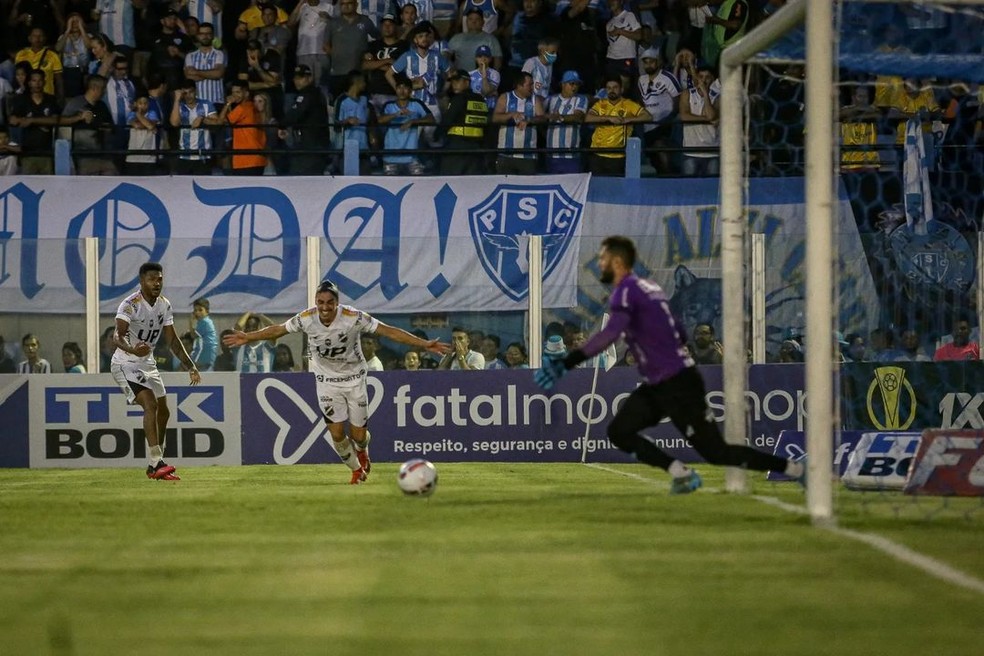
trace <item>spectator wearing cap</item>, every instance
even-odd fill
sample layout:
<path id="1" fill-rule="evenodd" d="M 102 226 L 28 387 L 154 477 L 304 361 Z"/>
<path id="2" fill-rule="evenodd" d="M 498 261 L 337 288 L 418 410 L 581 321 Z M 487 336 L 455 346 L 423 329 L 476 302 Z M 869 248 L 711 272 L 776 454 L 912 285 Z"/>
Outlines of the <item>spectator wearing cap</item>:
<path id="1" fill-rule="evenodd" d="M 375 147 L 376 137 L 369 134 L 370 114 L 368 99 L 365 94 L 366 82 L 364 74 L 359 70 L 354 70 L 349 73 L 346 92 L 337 99 L 335 109 L 336 122 L 343 127 L 343 141 L 353 140 L 357 142 L 361 154 L 360 159 L 360 175 L 369 175 L 369 161 L 366 154 L 371 142 Z"/>
<path id="2" fill-rule="evenodd" d="M 183 67 L 186 55 L 196 48 L 190 38 L 179 30 L 179 21 L 177 12 L 173 9 L 168 9 L 163 14 L 160 20 L 160 31 L 154 42 L 151 57 L 151 64 L 164 78 L 170 88 L 175 89 L 183 76 Z"/>
<path id="3" fill-rule="evenodd" d="M 285 123 L 288 129 L 279 129 L 279 138 L 287 139 L 289 133 L 292 139 L 292 149 L 302 149 L 312 151 L 329 149 L 330 145 L 330 138 L 327 122 L 328 109 L 324 97 L 318 88 L 314 86 L 312 69 L 305 65 L 299 65 L 294 69 L 293 80 L 297 93 L 292 104 L 285 113 Z M 315 152 L 292 154 L 289 159 L 289 174 L 294 175 L 322 175 L 327 162 L 326 154 Z"/>
<path id="4" fill-rule="evenodd" d="M 245 69 L 240 71 L 237 75 L 238 80 L 247 82 L 251 96 L 264 92 L 269 96 L 272 113 L 279 121 L 283 116 L 284 97 L 282 84 L 283 78 L 281 73 L 283 60 L 276 48 L 265 49 L 260 41 L 255 39 L 249 39 L 246 46 L 246 52 Z"/>
<path id="5" fill-rule="evenodd" d="M 476 68 L 470 71 L 471 89 L 485 98 L 490 111 L 494 109 L 496 102 L 501 81 L 500 72 L 492 65 L 492 50 L 487 46 L 480 46 L 475 53 Z"/>
<path id="6" fill-rule="evenodd" d="M 622 79 L 620 75 L 609 75 L 605 82 L 606 97 L 598 101 L 588 110 L 585 121 L 597 125 L 592 137 L 591 148 L 602 149 L 618 148 L 619 152 L 600 152 L 591 154 L 590 172 L 600 176 L 625 176 L 625 146 L 633 124 L 651 121 L 650 113 L 639 104 L 623 96 Z"/>
<path id="7" fill-rule="evenodd" d="M 560 93 L 549 98 L 545 107 L 547 121 L 546 142 L 547 148 L 554 151 L 549 153 L 546 160 L 547 172 L 557 174 L 582 172 L 581 154 L 575 152 L 580 146 L 580 132 L 588 107 L 588 98 L 579 92 L 582 81 L 577 71 L 565 71 L 561 78 Z"/>
<path id="8" fill-rule="evenodd" d="M 533 93 L 533 79 L 529 73 L 519 72 L 514 90 L 499 95 L 493 115 L 493 122 L 500 125 L 497 146 L 500 152 L 497 158 L 497 170 L 500 175 L 532 175 L 536 173 L 536 152 L 509 152 L 511 151 L 535 149 L 537 145 L 537 135 L 536 124 L 542 122 L 544 117 L 544 108 L 541 98 Z"/>
<path id="9" fill-rule="evenodd" d="M 543 37 L 538 46 L 538 54 L 526 60 L 523 65 L 522 70 L 532 76 L 534 85 L 533 92 L 545 102 L 550 95 L 553 66 L 557 59 L 558 53 L 558 41 L 552 37 Z"/>
<path id="10" fill-rule="evenodd" d="M 225 100 L 223 81 L 227 64 L 227 59 L 224 52 L 213 47 L 214 34 L 212 24 L 204 23 L 199 26 L 198 41 L 198 49 L 191 52 L 186 56 L 184 71 L 186 78 L 195 82 L 197 99 L 220 107 Z"/>
<path id="11" fill-rule="evenodd" d="M 503 15 L 511 18 L 513 12 L 508 2 L 501 1 L 497 6 L 496 0 L 465 0 L 461 4 L 459 12 L 462 31 L 467 31 L 467 22 L 468 14 L 476 10 L 481 12 L 483 23 L 482 28 L 484 32 L 494 35 L 499 31 L 500 25 L 499 15 L 501 6 Z M 503 20 L 502 25 L 509 25 L 509 20 Z"/>
<path id="12" fill-rule="evenodd" d="M 482 175 L 487 173 L 483 157 L 473 151 L 484 145 L 489 115 L 489 108 L 483 96 L 473 90 L 470 73 L 457 68 L 448 75 L 451 89 L 450 101 L 442 122 L 441 132 L 444 139 L 444 153 L 442 157 L 440 171 L 442 175 Z"/>
<path id="13" fill-rule="evenodd" d="M 391 86 L 395 89 L 396 74 L 401 73 L 409 78 L 413 87 L 412 96 L 424 104 L 430 110 L 436 121 L 440 121 L 441 112 L 438 103 L 438 97 L 442 90 L 445 75 L 451 69 L 446 57 L 431 49 L 434 42 L 434 35 L 429 24 L 423 23 L 416 27 L 411 38 L 411 48 L 394 61 L 386 76 Z M 432 141 L 433 127 L 425 131 L 425 140 Z"/>
<path id="14" fill-rule="evenodd" d="M 635 14 L 626 7 L 624 0 L 608 0 L 612 15 L 605 28 L 608 38 L 608 44 L 606 54 L 606 75 L 619 75 L 626 79 L 634 81 L 637 74 L 637 44 L 642 37 L 642 28 Z"/>
<path id="15" fill-rule="evenodd" d="M 483 30 L 483 15 L 480 9 L 474 8 L 465 15 L 465 31 L 455 35 L 450 39 L 449 49 L 452 54 L 453 64 L 458 68 L 469 70 L 476 68 L 476 56 L 479 49 L 484 48 L 488 50 L 493 62 L 493 67 L 497 69 L 501 67 L 502 61 L 502 52 L 497 38 Z"/>
<path id="16" fill-rule="evenodd" d="M 347 91 L 348 75 L 351 71 L 360 69 L 370 41 L 379 38 L 379 32 L 371 19 L 356 12 L 357 0 L 339 0 L 339 15 L 329 23 L 327 34 L 327 43 L 326 52 L 331 56 L 331 63 L 329 87 L 333 96 L 337 97 Z"/>
<path id="17" fill-rule="evenodd" d="M 647 123 L 644 128 L 645 147 L 652 165 L 661 173 L 669 173 L 672 167 L 670 153 L 666 149 L 674 145 L 672 120 L 677 111 L 678 98 L 682 89 L 680 82 L 671 71 L 661 66 L 662 59 L 658 48 L 648 48 L 641 53 L 640 57 L 644 73 L 639 77 L 638 84 L 639 95 L 643 105 L 653 118 L 653 123 Z"/>
<path id="18" fill-rule="evenodd" d="M 420 125 L 433 125 L 436 121 L 427 107 L 417 99 L 411 97 L 412 85 L 408 77 L 401 74 L 396 77 L 396 99 L 386 104 L 378 120 L 379 124 L 385 127 L 384 144 L 384 151 L 403 150 L 416 150 L 419 146 Z M 405 170 L 411 175 L 423 175 L 424 167 L 417 156 L 412 154 L 383 155 L 385 175 L 399 175 Z"/>
<path id="19" fill-rule="evenodd" d="M 407 50 L 407 45 L 399 36 L 397 17 L 391 13 L 382 15 L 379 24 L 380 38 L 370 43 L 362 63 L 362 70 L 368 75 L 368 90 L 370 101 L 377 113 L 381 114 L 386 104 L 396 99 L 394 91 L 386 77 L 386 72 L 390 67 L 393 61 Z"/>
<path id="20" fill-rule="evenodd" d="M 326 85 L 330 66 L 330 59 L 325 50 L 327 42 L 327 33 L 330 22 L 336 11 L 335 5 L 329 0 L 301 0 L 296 6 L 289 17 L 288 26 L 295 32 L 297 40 L 296 53 L 298 64 L 306 65 L 311 68 L 316 86 Z"/>

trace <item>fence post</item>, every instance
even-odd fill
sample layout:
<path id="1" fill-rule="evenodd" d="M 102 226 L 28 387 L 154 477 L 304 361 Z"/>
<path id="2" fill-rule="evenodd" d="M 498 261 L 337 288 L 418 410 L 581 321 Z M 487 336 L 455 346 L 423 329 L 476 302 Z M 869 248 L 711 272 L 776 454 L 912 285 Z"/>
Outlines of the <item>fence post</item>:
<path id="1" fill-rule="evenodd" d="M 625 178 L 632 179 L 639 179 L 641 176 L 641 165 L 642 143 L 640 138 L 636 137 L 629 137 L 626 145 Z"/>
<path id="2" fill-rule="evenodd" d="M 56 139 L 55 143 L 54 158 L 54 163 L 55 175 L 71 175 L 71 142 L 66 139 Z"/>

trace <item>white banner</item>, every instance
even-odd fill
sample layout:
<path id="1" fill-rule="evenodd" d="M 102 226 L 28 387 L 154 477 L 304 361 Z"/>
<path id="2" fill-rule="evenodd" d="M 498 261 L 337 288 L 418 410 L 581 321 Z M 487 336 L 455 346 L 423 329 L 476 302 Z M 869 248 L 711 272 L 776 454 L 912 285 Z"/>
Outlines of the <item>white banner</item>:
<path id="1" fill-rule="evenodd" d="M 0 180 L 0 306 L 5 311 L 73 313 L 84 307 L 84 264 L 80 238 L 104 238 L 99 264 L 103 312 L 114 312 L 121 298 L 136 288 L 139 265 L 150 260 L 165 265 L 165 293 L 177 309 L 189 308 L 193 298 L 208 296 L 215 312 L 259 308 L 268 313 L 291 313 L 306 306 L 304 237 L 323 238 L 320 277 L 331 277 L 339 286 L 344 300 L 369 311 L 394 313 L 523 309 L 528 291 L 526 246 L 530 235 L 544 235 L 544 297 L 546 307 L 574 306 L 580 234 L 590 175 L 571 175 L 546 178 L 485 176 L 449 178 L 281 178 L 171 177 L 149 178 L 18 177 Z"/>
<path id="2" fill-rule="evenodd" d="M 51 374 L 27 376 L 30 402 L 30 468 L 138 467 L 147 466 L 147 448 L 143 428 L 143 410 L 138 406 L 126 404 L 126 399 L 110 375 Z M 187 374 L 164 373 L 170 417 L 164 458 L 171 464 L 183 466 L 238 465 L 242 463 L 239 374 L 209 374 L 202 385 L 190 387 Z"/>

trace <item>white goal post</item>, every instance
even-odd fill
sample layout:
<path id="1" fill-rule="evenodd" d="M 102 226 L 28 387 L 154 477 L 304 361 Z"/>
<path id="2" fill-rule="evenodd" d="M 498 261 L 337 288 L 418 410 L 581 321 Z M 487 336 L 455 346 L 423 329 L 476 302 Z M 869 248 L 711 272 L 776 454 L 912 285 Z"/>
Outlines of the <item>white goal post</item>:
<path id="1" fill-rule="evenodd" d="M 793 0 L 722 53 L 720 62 L 721 104 L 719 115 L 721 173 L 720 196 L 722 279 L 722 320 L 733 340 L 724 342 L 725 437 L 729 443 L 745 443 L 747 422 L 744 395 L 746 389 L 745 282 L 746 260 L 745 161 L 743 69 L 755 56 L 802 23 L 806 24 L 805 87 L 805 111 L 806 303 L 806 344 L 832 347 L 806 349 L 806 390 L 809 411 L 806 418 L 806 448 L 809 458 L 806 505 L 814 524 L 833 523 L 832 434 L 837 427 L 832 358 L 835 287 L 836 282 L 834 228 L 836 176 L 835 157 L 838 147 L 834 118 L 837 102 L 834 79 L 839 33 L 834 29 L 835 0 Z M 745 473 L 731 467 L 726 478 L 727 491 L 745 491 Z M 984 0 L 921 0 L 915 4 L 933 6 L 982 6 Z M 903 4 L 895 0 L 857 0 L 867 4 Z M 984 298 L 983 285 L 978 285 L 978 298 Z"/>

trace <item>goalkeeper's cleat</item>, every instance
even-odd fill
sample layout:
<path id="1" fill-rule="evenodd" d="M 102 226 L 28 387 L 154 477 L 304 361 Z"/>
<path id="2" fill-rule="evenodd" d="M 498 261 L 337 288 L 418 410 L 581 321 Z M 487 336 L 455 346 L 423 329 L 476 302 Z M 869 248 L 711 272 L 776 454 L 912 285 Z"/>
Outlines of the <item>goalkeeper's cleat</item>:
<path id="1" fill-rule="evenodd" d="M 671 484 L 670 491 L 670 495 L 687 494 L 695 491 L 702 486 L 702 479 L 696 471 L 692 470 L 688 475 L 673 479 Z"/>
<path id="2" fill-rule="evenodd" d="M 362 483 L 366 481 L 367 477 L 365 470 L 361 466 L 359 469 L 352 471 L 352 476 L 350 482 L 351 485 L 357 485 Z"/>
<path id="3" fill-rule="evenodd" d="M 175 471 L 175 467 L 168 465 L 162 460 L 155 465 L 147 467 L 146 474 L 149 479 L 160 480 L 165 480 L 166 475 L 171 475 Z"/>
<path id="4" fill-rule="evenodd" d="M 802 487 L 806 490 L 808 478 L 808 456 L 803 456 L 798 462 L 802 465 L 803 469 L 801 474 L 794 480 Z"/>

